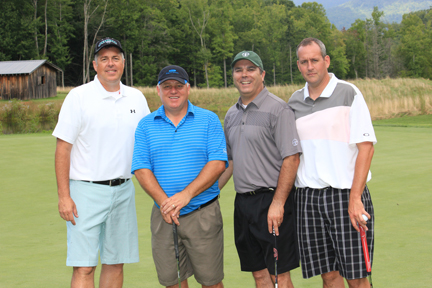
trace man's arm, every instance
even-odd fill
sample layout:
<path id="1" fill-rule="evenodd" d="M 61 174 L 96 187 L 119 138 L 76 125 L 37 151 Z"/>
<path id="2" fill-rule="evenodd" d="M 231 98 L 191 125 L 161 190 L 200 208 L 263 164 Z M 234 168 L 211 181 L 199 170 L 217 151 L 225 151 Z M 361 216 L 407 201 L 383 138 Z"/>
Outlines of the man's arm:
<path id="1" fill-rule="evenodd" d="M 218 182 L 218 186 L 221 191 L 231 177 L 233 173 L 233 160 L 229 160 L 229 165 L 228 167 L 222 174 L 219 178 Z"/>
<path id="2" fill-rule="evenodd" d="M 274 226 L 276 235 L 279 235 L 278 227 L 280 226 L 283 220 L 284 210 L 284 206 L 295 180 L 296 175 L 298 167 L 300 162 L 299 153 L 284 158 L 280 172 L 277 187 L 273 199 L 268 212 L 268 230 L 271 234 Z"/>
<path id="3" fill-rule="evenodd" d="M 361 196 L 364 190 L 374 151 L 374 147 L 372 142 L 363 142 L 361 143 L 357 143 L 357 145 L 359 152 L 356 160 L 353 183 L 351 188 L 348 211 L 352 225 L 359 233 L 360 231 L 357 225 L 358 222 L 367 231 L 366 221 L 362 218 L 362 214 L 364 214 L 370 218 L 370 215 L 365 211 L 364 206 L 361 200 Z"/>
<path id="4" fill-rule="evenodd" d="M 69 179 L 70 165 L 70 156 L 72 148 L 72 144 L 57 138 L 57 141 L 55 155 L 55 167 L 59 199 L 58 204 L 59 214 L 64 220 L 69 221 L 74 225 L 76 224 L 73 216 L 78 217 L 77 209 L 75 204 L 70 195 Z"/>
<path id="5" fill-rule="evenodd" d="M 171 212 L 171 217 L 175 217 L 175 215 L 179 215 L 181 209 L 189 203 L 191 199 L 209 188 L 214 184 L 225 170 L 225 161 L 218 160 L 214 160 L 208 162 L 203 168 L 197 177 L 182 191 L 163 201 L 161 208 L 163 212 L 167 214 Z"/>
<path id="6" fill-rule="evenodd" d="M 162 204 L 168 197 L 158 182 L 152 171 L 148 169 L 139 169 L 134 172 L 137 179 L 141 186 L 148 195 L 157 203 L 160 208 L 161 215 L 168 224 L 172 224 L 173 220 L 178 226 L 179 224 L 178 219 L 178 215 L 171 217 L 172 216 L 162 212 Z"/>

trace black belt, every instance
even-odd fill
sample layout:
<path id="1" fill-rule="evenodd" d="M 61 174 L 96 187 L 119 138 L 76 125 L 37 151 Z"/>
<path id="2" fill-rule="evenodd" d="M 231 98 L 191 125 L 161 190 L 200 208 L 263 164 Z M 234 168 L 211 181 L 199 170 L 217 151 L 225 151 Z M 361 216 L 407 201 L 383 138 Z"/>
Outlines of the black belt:
<path id="1" fill-rule="evenodd" d="M 207 206 L 208 206 L 214 202 L 218 199 L 220 195 L 217 195 L 216 197 L 205 203 L 199 206 L 198 209 L 195 210 L 199 210 Z"/>
<path id="2" fill-rule="evenodd" d="M 122 184 L 126 182 L 131 179 L 124 179 L 118 178 L 116 179 L 100 181 L 92 181 L 82 180 L 83 182 L 87 182 L 96 184 L 112 186 L 117 186 Z"/>
<path id="3" fill-rule="evenodd" d="M 209 201 L 201 205 L 196 209 L 186 214 L 179 216 L 181 217 L 186 216 L 197 211 L 201 210 L 203 208 L 208 206 L 217 200 L 220 196 L 219 194 L 218 196 L 217 196 Z"/>
<path id="4" fill-rule="evenodd" d="M 263 187 L 256 190 L 243 193 L 239 193 L 237 194 L 244 195 L 250 196 L 264 193 L 273 192 L 277 189 L 276 188 L 270 187 Z"/>

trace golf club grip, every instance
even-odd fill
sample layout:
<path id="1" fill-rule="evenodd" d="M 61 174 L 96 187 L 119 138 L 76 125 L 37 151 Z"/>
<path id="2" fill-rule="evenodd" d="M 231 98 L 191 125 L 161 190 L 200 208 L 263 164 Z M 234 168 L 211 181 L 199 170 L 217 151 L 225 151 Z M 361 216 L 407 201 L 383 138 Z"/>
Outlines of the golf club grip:
<path id="1" fill-rule="evenodd" d="M 173 227 L 173 232 L 174 242 L 175 254 L 177 261 L 179 258 L 178 241 L 177 226 L 174 222 L 172 223 Z"/>
<path id="2" fill-rule="evenodd" d="M 360 230 L 361 239 L 363 252 L 366 265 L 366 268 L 367 272 L 371 272 L 371 265 L 369 253 L 368 249 L 366 236 L 366 232 L 362 226 L 359 226 Z"/>

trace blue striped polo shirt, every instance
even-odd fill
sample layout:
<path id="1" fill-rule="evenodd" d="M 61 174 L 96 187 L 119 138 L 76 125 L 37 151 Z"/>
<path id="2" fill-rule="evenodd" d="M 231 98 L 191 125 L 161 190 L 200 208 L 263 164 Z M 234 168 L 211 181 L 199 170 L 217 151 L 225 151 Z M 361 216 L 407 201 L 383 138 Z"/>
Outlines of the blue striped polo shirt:
<path id="1" fill-rule="evenodd" d="M 166 115 L 163 105 L 157 110 L 143 118 L 139 123 L 135 133 L 135 142 L 131 172 L 142 169 L 148 169 L 152 171 L 161 187 L 169 197 L 181 191 L 194 180 L 209 161 L 218 160 L 225 161 L 228 167 L 225 137 L 220 121 L 215 113 L 193 105 L 188 100 L 188 107 L 187 114 L 176 127 Z M 201 205 L 216 197 L 220 193 L 217 180 L 210 188 L 193 198 L 188 205 L 181 209 L 180 215 L 184 215 L 195 210 Z"/>

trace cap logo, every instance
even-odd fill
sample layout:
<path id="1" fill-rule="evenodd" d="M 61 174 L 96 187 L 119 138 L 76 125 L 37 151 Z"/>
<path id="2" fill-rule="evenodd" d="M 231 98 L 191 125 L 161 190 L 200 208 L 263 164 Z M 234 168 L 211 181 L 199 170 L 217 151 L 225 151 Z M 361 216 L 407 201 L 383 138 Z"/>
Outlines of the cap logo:
<path id="1" fill-rule="evenodd" d="M 179 74 L 175 69 L 171 69 L 173 70 L 169 70 L 166 74 L 173 74 L 171 73 Z"/>
<path id="2" fill-rule="evenodd" d="M 247 57 L 251 54 L 248 52 L 243 52 L 242 55 L 243 57 Z"/>
<path id="3" fill-rule="evenodd" d="M 118 45 L 117 42 L 111 39 L 107 39 L 102 41 L 98 44 L 98 48 L 99 47 L 104 44 L 107 43 L 113 43 L 114 45 Z"/>

